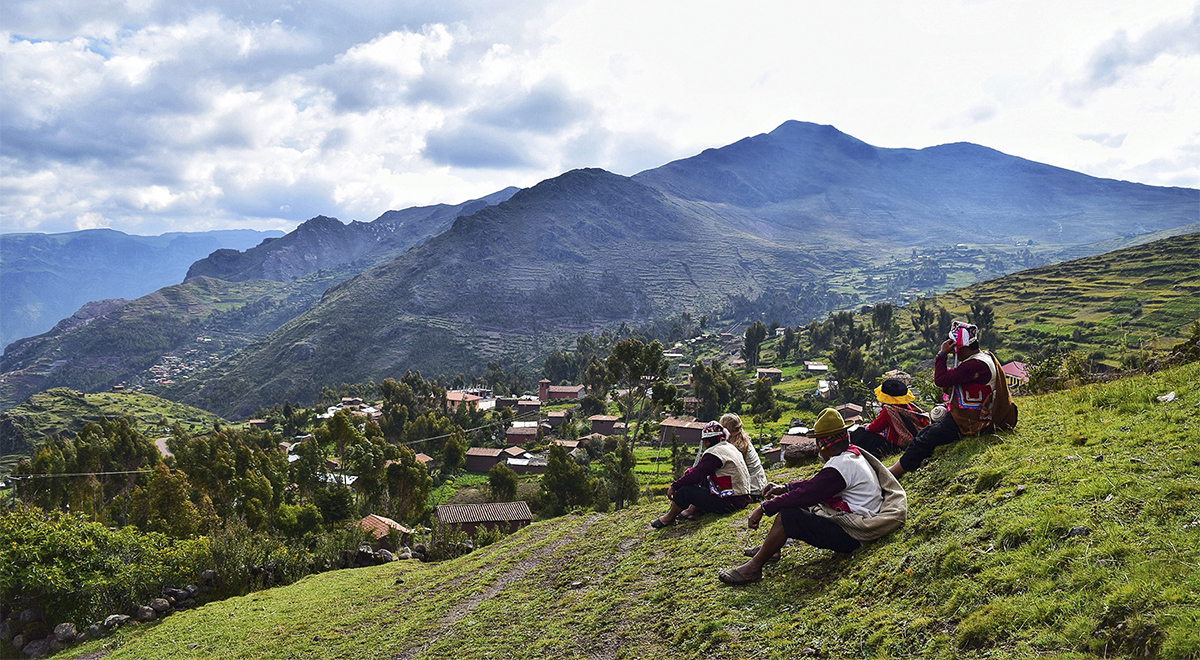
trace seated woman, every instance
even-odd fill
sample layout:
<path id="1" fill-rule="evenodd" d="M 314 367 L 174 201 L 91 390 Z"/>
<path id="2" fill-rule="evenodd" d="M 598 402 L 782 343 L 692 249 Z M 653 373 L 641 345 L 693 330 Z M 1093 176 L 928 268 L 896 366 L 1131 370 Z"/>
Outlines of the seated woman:
<path id="1" fill-rule="evenodd" d="M 720 418 L 720 423 L 729 433 L 728 442 L 741 451 L 749 476 L 749 494 L 754 501 L 760 501 L 768 482 L 760 458 L 749 437 L 744 430 L 740 417 L 734 413 L 726 413 Z M 695 506 L 690 506 L 677 517 L 682 520 L 696 520 L 699 516 Z M 706 448 L 700 446 L 694 464 L 698 464 Z"/>
<path id="2" fill-rule="evenodd" d="M 688 470 L 668 487 L 667 496 L 673 501 L 667 513 L 651 521 L 651 527 L 659 529 L 672 524 L 683 510 L 693 506 L 698 516 L 704 513 L 728 513 L 745 508 L 752 500 L 749 494 L 750 478 L 741 452 L 727 441 L 728 431 L 716 421 L 707 423 L 702 431 L 703 454 L 697 464 Z"/>
<path id="3" fill-rule="evenodd" d="M 851 443 L 869 452 L 877 458 L 902 451 L 911 443 L 913 436 L 931 422 L 926 413 L 912 403 L 916 398 L 902 381 L 894 379 L 886 379 L 874 392 L 881 405 L 881 412 L 867 427 L 855 429 L 850 436 Z"/>
<path id="4" fill-rule="evenodd" d="M 763 564 L 778 554 L 788 538 L 796 538 L 816 547 L 847 554 L 901 526 L 906 517 L 906 496 L 898 482 L 878 459 L 851 446 L 846 424 L 836 410 L 829 408 L 820 413 L 814 428 L 807 436 L 815 438 L 824 467 L 811 479 L 772 487 L 769 492 L 774 497 L 755 508 L 748 517 L 748 527 L 756 530 L 763 515 L 777 515 L 763 543 L 745 564 L 718 572 L 721 582 L 737 585 L 761 580 Z"/>

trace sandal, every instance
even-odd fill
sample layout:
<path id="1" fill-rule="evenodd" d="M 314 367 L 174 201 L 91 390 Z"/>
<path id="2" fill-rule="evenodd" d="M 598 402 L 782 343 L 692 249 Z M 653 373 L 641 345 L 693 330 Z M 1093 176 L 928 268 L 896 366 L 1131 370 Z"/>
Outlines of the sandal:
<path id="1" fill-rule="evenodd" d="M 762 574 L 761 570 L 755 573 L 749 574 L 743 574 L 736 568 L 730 568 L 718 572 L 718 577 L 723 583 L 731 585 L 742 585 L 760 581 L 762 578 Z"/>
<path id="2" fill-rule="evenodd" d="M 671 523 L 666 523 L 662 522 L 659 518 L 655 518 L 650 522 L 650 526 L 654 529 L 661 529 L 675 524 L 673 520 Z"/>
<path id="3" fill-rule="evenodd" d="M 685 512 L 682 512 L 676 516 L 676 520 L 691 521 L 695 521 L 699 519 L 699 514 L 689 514 Z"/>
<path id="4" fill-rule="evenodd" d="M 751 547 L 747 547 L 743 549 L 743 554 L 748 557 L 755 557 L 762 546 L 753 546 Z M 770 557 L 765 560 L 769 562 L 778 562 L 781 558 L 781 552 L 778 551 Z"/>

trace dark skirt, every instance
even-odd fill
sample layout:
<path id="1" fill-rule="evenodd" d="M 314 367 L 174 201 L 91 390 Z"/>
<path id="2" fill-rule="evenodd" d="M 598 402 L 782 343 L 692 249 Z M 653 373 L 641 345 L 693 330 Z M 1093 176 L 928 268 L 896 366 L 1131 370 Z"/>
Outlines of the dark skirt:
<path id="1" fill-rule="evenodd" d="M 706 487 L 702 485 L 689 485 L 676 489 L 672 501 L 678 506 L 685 509 L 694 504 L 698 513 L 729 513 L 743 509 L 751 502 L 751 497 L 747 495 L 726 497 L 722 498 L 714 494 Z"/>

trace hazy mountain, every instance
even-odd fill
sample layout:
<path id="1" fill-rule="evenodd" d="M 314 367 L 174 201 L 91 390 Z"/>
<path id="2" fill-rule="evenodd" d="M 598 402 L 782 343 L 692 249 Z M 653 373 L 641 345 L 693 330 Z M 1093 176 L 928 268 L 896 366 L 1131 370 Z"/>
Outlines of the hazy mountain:
<path id="1" fill-rule="evenodd" d="M 455 218 L 508 199 L 519 189 L 511 187 L 488 196 L 455 205 L 442 204 L 387 212 L 370 223 L 354 222 L 344 224 L 334 218 L 319 216 L 306 221 L 283 237 L 264 241 L 258 246 L 241 252 L 233 249 L 221 249 L 194 263 L 187 271 L 187 278 L 203 276 L 232 281 L 264 279 L 286 282 L 319 270 L 358 264 L 356 271 L 396 256 L 448 228 Z"/>
<path id="2" fill-rule="evenodd" d="M 825 126 L 789 122 L 775 131 L 627 178 L 599 170 L 575 170 L 520 192 L 506 202 L 456 220 L 450 230 L 393 261 L 377 266 L 329 290 L 321 302 L 265 339 L 200 376 L 172 387 L 171 395 L 221 413 L 241 414 L 266 401 L 306 399 L 320 385 L 396 375 L 413 368 L 435 373 L 472 372 L 501 354 L 535 356 L 568 340 L 572 334 L 622 323 L 638 323 L 685 311 L 697 314 L 724 309 L 735 296 L 752 299 L 772 290 L 796 298 L 799 287 L 825 278 L 833 269 L 864 267 L 904 249 L 960 242 L 1012 244 L 1017 239 L 1066 246 L 1193 223 L 1200 191 L 1104 180 L 1019 159 L 975 145 L 949 145 L 922 150 L 878 149 Z"/>
<path id="3" fill-rule="evenodd" d="M 135 298 L 180 281 L 193 261 L 221 248 L 241 249 L 255 245 L 266 238 L 282 235 L 279 231 L 232 230 L 183 233 L 178 232 L 152 236 L 131 235 L 109 229 L 96 229 L 57 234 L 17 233 L 0 235 L 0 346 L 5 346 L 16 339 L 45 332 L 89 301 L 116 298 Z"/>

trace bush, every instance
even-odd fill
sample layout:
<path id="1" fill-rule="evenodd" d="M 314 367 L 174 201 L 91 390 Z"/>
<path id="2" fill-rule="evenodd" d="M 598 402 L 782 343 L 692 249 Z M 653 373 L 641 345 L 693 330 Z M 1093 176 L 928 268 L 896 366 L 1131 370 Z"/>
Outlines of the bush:
<path id="1" fill-rule="evenodd" d="M 196 581 L 200 572 L 212 565 L 211 541 L 204 537 L 175 541 L 160 533 L 143 533 L 130 526 L 113 531 L 100 524 L 86 521 L 81 515 L 54 511 L 48 512 L 32 507 L 20 507 L 0 517 L 0 566 L 0 601 L 14 610 L 37 606 L 43 608 L 49 622 L 71 621 L 81 628 L 110 614 L 122 612 L 129 604 L 142 603 L 159 596 L 165 587 L 180 587 Z"/>

